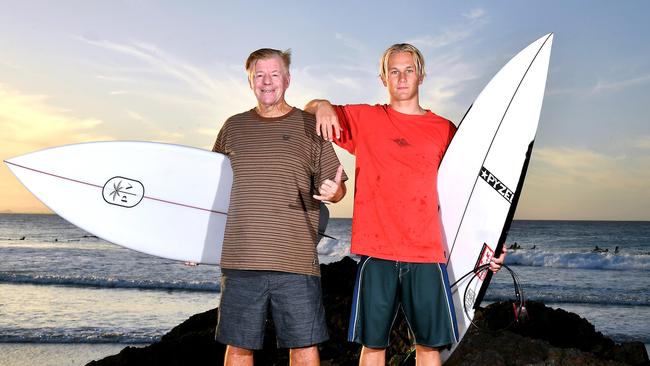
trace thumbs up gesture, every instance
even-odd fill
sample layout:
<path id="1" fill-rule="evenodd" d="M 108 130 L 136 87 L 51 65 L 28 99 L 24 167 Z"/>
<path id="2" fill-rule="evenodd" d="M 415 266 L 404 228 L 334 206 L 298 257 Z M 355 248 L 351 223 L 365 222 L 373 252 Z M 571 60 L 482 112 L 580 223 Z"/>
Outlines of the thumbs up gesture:
<path id="1" fill-rule="evenodd" d="M 321 185 L 319 188 L 319 195 L 313 195 L 314 198 L 321 201 L 336 202 L 340 201 L 345 195 L 346 191 L 345 185 L 342 181 L 343 166 L 339 164 L 334 180 L 327 179 L 321 183 Z"/>

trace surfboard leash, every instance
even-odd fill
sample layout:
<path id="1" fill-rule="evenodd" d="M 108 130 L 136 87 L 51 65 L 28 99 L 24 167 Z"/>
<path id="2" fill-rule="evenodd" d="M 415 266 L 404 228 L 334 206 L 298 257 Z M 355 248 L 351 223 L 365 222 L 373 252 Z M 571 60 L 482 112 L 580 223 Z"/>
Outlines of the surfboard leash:
<path id="1" fill-rule="evenodd" d="M 468 312 L 467 306 L 463 307 L 465 314 L 470 321 L 470 323 L 480 331 L 491 331 L 496 332 L 508 329 L 508 328 L 517 323 L 525 323 L 528 319 L 528 313 L 526 307 L 526 303 L 523 289 L 521 286 L 518 274 L 507 265 L 503 264 L 502 267 L 506 269 L 510 275 L 513 281 L 513 286 L 516 300 L 513 303 L 514 320 L 509 324 L 503 328 L 495 330 L 481 327 L 474 322 L 474 318 Z M 468 272 L 450 286 L 453 287 L 466 278 L 471 275 L 469 282 L 465 288 L 463 296 L 463 304 L 467 304 L 468 297 L 468 293 L 471 283 L 474 279 L 478 278 L 480 273 L 485 270 L 489 270 L 489 264 L 484 264 Z"/>

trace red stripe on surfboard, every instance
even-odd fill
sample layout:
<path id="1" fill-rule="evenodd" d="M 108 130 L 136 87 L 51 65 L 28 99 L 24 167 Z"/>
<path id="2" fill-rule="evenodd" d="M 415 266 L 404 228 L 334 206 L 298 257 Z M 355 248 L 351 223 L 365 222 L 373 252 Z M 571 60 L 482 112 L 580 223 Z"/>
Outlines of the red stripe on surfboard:
<path id="1" fill-rule="evenodd" d="M 39 170 L 14 163 L 5 160 L 4 163 L 11 165 L 28 170 L 30 170 L 42 174 L 69 181 L 90 186 L 98 188 L 103 189 L 103 186 L 98 185 L 74 179 Z M 171 204 L 194 209 L 215 213 L 219 214 L 228 215 L 226 213 L 219 211 L 198 207 L 181 203 L 148 196 L 144 195 L 143 198 L 165 203 Z"/>

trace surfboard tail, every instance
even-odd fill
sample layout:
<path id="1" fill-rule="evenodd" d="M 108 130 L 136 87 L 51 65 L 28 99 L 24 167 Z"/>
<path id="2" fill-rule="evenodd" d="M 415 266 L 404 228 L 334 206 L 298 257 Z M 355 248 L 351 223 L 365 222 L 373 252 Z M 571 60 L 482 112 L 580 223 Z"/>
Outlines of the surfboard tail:
<path id="1" fill-rule="evenodd" d="M 526 155 L 526 158 L 521 172 L 519 181 L 513 201 L 500 236 L 495 251 L 495 257 L 498 257 L 502 254 L 504 245 L 512 223 L 521 194 L 533 149 L 534 140 L 530 142 Z M 493 275 L 492 271 L 488 271 L 478 293 L 474 304 L 473 309 L 477 309 L 480 305 L 484 297 Z"/>

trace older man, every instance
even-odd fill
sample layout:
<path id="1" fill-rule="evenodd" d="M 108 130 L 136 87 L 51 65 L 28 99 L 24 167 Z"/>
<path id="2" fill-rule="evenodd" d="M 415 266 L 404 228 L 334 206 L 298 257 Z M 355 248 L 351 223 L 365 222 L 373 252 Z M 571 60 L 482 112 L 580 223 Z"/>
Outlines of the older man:
<path id="1" fill-rule="evenodd" d="M 319 363 L 317 344 L 328 339 L 321 294 L 319 264 L 316 247 L 320 201 L 338 202 L 345 194 L 345 175 L 330 143 L 317 137 L 315 117 L 285 102 L 285 93 L 290 84 L 290 52 L 264 48 L 251 53 L 246 62 L 250 86 L 257 100 L 257 106 L 250 110 L 230 117 L 219 132 L 213 150 L 229 156 L 234 174 L 233 186 L 222 254 L 222 291 L 218 325 L 216 332 L 217 340 L 227 345 L 225 365 L 253 365 L 253 350 L 262 348 L 265 324 L 269 311 L 275 324 L 278 347 L 289 348 L 292 365 L 315 365 Z"/>

